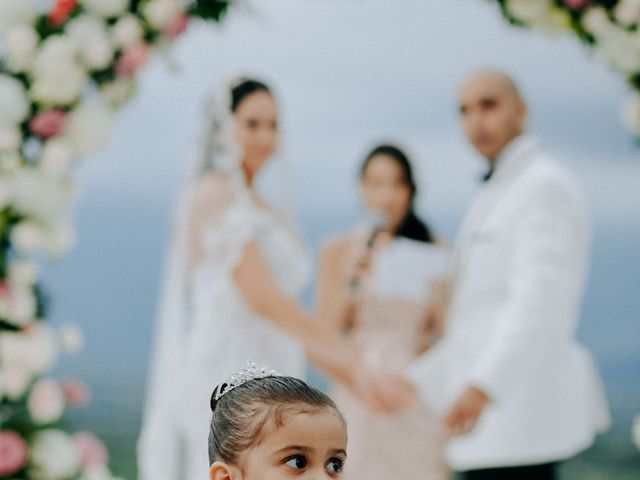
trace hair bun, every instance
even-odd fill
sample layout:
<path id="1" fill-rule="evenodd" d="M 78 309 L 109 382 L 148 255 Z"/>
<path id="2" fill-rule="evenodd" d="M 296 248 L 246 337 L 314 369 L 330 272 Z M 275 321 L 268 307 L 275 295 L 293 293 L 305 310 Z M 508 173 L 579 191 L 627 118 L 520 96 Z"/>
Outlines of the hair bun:
<path id="1" fill-rule="evenodd" d="M 210 400 L 210 408 L 212 412 L 215 411 L 216 408 L 219 402 L 220 401 L 216 399 L 217 397 L 218 391 L 226 384 L 223 384 L 216 386 L 211 395 Z"/>

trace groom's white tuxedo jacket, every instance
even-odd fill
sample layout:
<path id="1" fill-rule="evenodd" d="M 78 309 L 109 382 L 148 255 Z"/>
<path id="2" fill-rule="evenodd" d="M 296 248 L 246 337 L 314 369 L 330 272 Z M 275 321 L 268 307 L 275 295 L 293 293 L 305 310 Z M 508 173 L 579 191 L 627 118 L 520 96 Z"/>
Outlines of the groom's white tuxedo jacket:
<path id="1" fill-rule="evenodd" d="M 581 196 L 568 174 L 538 148 L 532 138 L 522 136 L 511 143 L 497 161 L 494 174 L 484 187 L 462 225 L 454 250 L 451 270 L 452 292 L 443 339 L 411 367 L 410 374 L 422 395 L 436 411 L 444 414 L 467 386 L 475 385 L 492 398 L 473 432 L 448 442 L 447 453 L 452 468 L 460 470 L 541 463 L 567 458 L 590 445 L 596 433 L 609 425 L 608 409 L 600 381 L 589 354 L 574 338 L 588 268 L 589 234 L 586 210 Z"/>

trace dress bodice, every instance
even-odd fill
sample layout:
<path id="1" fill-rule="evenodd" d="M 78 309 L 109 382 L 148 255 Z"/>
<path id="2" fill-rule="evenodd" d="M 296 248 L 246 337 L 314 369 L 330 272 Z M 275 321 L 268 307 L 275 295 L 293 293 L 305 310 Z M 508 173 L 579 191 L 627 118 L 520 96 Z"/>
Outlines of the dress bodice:
<path id="1" fill-rule="evenodd" d="M 426 330 L 426 304 L 429 298 L 433 282 L 442 278 L 446 269 L 447 261 L 447 251 L 443 247 L 401 238 L 396 238 L 374 254 L 371 271 L 363 284 L 356 306 L 355 326 L 352 335 L 353 342 L 359 346 L 367 361 L 373 364 L 390 366 L 401 368 L 410 362 L 426 344 L 429 334 Z"/>
<path id="2" fill-rule="evenodd" d="M 203 230 L 201 241 L 206 256 L 193 271 L 191 280 L 193 288 L 197 289 L 198 284 L 214 275 L 225 274 L 229 275 L 241 260 L 248 242 L 256 242 L 262 255 L 279 287 L 285 294 L 294 296 L 300 293 L 310 277 L 310 263 L 309 256 L 300 237 L 291 223 L 283 216 L 265 207 L 259 206 L 249 199 L 234 200 L 218 217 L 213 219 Z"/>

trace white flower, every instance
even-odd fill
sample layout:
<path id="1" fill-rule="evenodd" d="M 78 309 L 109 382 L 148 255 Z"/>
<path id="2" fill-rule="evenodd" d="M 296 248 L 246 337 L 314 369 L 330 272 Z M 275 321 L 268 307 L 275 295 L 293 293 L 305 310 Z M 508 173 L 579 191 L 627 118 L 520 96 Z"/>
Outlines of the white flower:
<path id="1" fill-rule="evenodd" d="M 0 400 L 3 396 L 15 401 L 22 397 L 33 379 L 33 373 L 19 365 L 16 366 L 6 366 L 0 367 Z"/>
<path id="2" fill-rule="evenodd" d="M 11 196 L 11 187 L 10 182 L 6 179 L 0 177 L 0 209 L 6 207 L 10 200 Z"/>
<path id="3" fill-rule="evenodd" d="M 640 449 L 640 415 L 636 415 L 634 418 L 632 429 L 632 440 L 638 449 Z"/>
<path id="4" fill-rule="evenodd" d="M 125 49 L 140 42 L 143 35 L 143 29 L 138 19 L 133 15 L 125 15 L 116 22 L 112 28 L 112 35 L 115 45 L 123 49 Z"/>
<path id="5" fill-rule="evenodd" d="M 59 225 L 48 233 L 45 247 L 49 255 L 54 257 L 58 257 L 70 249 L 75 245 L 76 241 L 75 231 L 73 229 L 69 221 Z"/>
<path id="6" fill-rule="evenodd" d="M 586 30 L 597 39 L 606 34 L 613 28 L 613 26 L 605 10 L 601 7 L 590 7 L 582 17 L 581 21 Z"/>
<path id="7" fill-rule="evenodd" d="M 13 173 L 20 167 L 21 159 L 19 153 L 14 151 L 9 152 L 0 152 L 0 173 L 5 174 Z"/>
<path id="8" fill-rule="evenodd" d="M 101 87 L 100 91 L 104 100 L 114 108 L 123 105 L 132 95 L 135 89 L 135 82 L 131 79 L 126 79 L 118 78 L 112 82 L 106 83 Z"/>
<path id="9" fill-rule="evenodd" d="M 629 74 L 635 73 L 640 71 L 640 52 L 635 45 L 635 37 L 629 32 L 619 27 L 615 27 L 610 29 L 607 33 L 600 37 L 599 42 L 596 47 L 596 51 L 602 55 L 614 68 L 624 73 Z"/>
<path id="10" fill-rule="evenodd" d="M 56 361 L 58 354 L 58 348 L 53 330 L 41 322 L 37 322 L 35 325 L 30 327 L 26 334 L 21 334 L 26 337 L 27 342 L 26 351 L 27 358 L 22 362 L 30 368 L 34 373 L 41 374 L 50 371 Z"/>
<path id="11" fill-rule="evenodd" d="M 58 136 L 47 141 L 44 145 L 41 153 L 39 165 L 42 170 L 48 175 L 60 177 L 66 173 L 73 160 L 73 150 L 67 139 Z"/>
<path id="12" fill-rule="evenodd" d="M 614 13 L 614 17 L 622 26 L 629 27 L 640 22 L 640 0 L 620 0 L 616 5 L 613 12 Z"/>
<path id="13" fill-rule="evenodd" d="M 37 18 L 38 14 L 34 1 L 30 0 L 2 0 L 0 3 L 0 31 L 13 25 L 24 24 L 33 24 Z"/>
<path id="14" fill-rule="evenodd" d="M 152 26 L 159 30 L 166 28 L 183 10 L 178 0 L 150 0 L 142 9 L 144 15 Z"/>
<path id="15" fill-rule="evenodd" d="M 7 63 L 11 71 L 18 72 L 22 72 L 29 69 L 39 40 L 39 37 L 34 28 L 29 25 L 19 24 L 9 27 L 3 37 L 5 42 Z"/>
<path id="16" fill-rule="evenodd" d="M 506 3 L 507 10 L 512 16 L 526 24 L 531 24 L 536 22 L 545 14 L 552 4 L 552 0 L 508 0 L 507 5 Z"/>
<path id="17" fill-rule="evenodd" d="M 6 125 L 0 124 L 0 152 L 15 151 L 20 147 L 22 138 L 22 134 L 20 130 L 16 126 L 12 125 Z"/>
<path id="18" fill-rule="evenodd" d="M 14 175 L 12 200 L 15 207 L 18 211 L 36 220 L 42 225 L 51 228 L 56 226 L 67 218 L 70 208 L 70 194 L 64 179 L 47 174 L 43 171 L 31 169 L 21 169 Z"/>
<path id="19" fill-rule="evenodd" d="M 99 16 L 106 18 L 111 18 L 119 16 L 126 10 L 129 5 L 129 0 L 81 0 L 81 2 L 87 10 Z"/>
<path id="20" fill-rule="evenodd" d="M 79 473 L 80 465 L 79 453 L 71 436 L 61 430 L 55 429 L 47 429 L 41 431 L 36 434 L 31 444 L 29 476 L 35 480 L 62 480 L 73 477 Z"/>
<path id="21" fill-rule="evenodd" d="M 112 111 L 102 102 L 86 103 L 81 105 L 69 115 L 64 133 L 77 154 L 81 156 L 96 152 L 106 145 L 109 136 L 112 118 Z"/>
<path id="22" fill-rule="evenodd" d="M 112 61 L 114 54 L 114 50 L 104 22 L 93 15 L 84 14 L 72 20 L 65 29 L 69 37 L 75 44 L 80 54 L 82 60 L 91 70 L 100 70 L 106 68 Z"/>
<path id="23" fill-rule="evenodd" d="M 567 10 L 552 6 L 546 12 L 534 25 L 534 27 L 543 32 L 552 35 L 559 35 L 565 33 L 571 29 L 571 17 Z"/>
<path id="24" fill-rule="evenodd" d="M 36 281 L 38 276 L 38 267 L 32 260 L 26 259 L 20 259 L 10 263 L 9 268 L 9 280 L 11 284 L 20 287 L 32 286 Z"/>
<path id="25" fill-rule="evenodd" d="M 36 311 L 36 299 L 30 285 L 26 288 L 23 286 L 15 286 L 3 283 L 2 288 L 2 292 L 0 295 L 0 317 L 14 325 L 19 326 L 23 326 L 33 321 Z"/>
<path id="26" fill-rule="evenodd" d="M 31 288 L 18 288 L 11 288 L 11 298 L 9 306 L 9 319 L 18 325 L 25 325 L 33 321 L 36 313 L 37 306 L 35 296 Z"/>
<path id="27" fill-rule="evenodd" d="M 23 253 L 30 253 L 42 247 L 44 242 L 44 232 L 39 226 L 32 222 L 28 221 L 22 221 L 13 228 L 10 234 L 10 240 L 14 247 L 19 251 Z"/>
<path id="28" fill-rule="evenodd" d="M 55 35 L 48 38 L 36 54 L 32 70 L 33 76 L 32 95 L 34 99 L 45 104 L 55 104 L 64 105 L 72 103 L 78 98 L 86 82 L 86 73 L 76 60 L 76 51 L 74 42 L 68 37 L 60 35 Z"/>
<path id="29" fill-rule="evenodd" d="M 58 383 L 51 379 L 44 378 L 37 381 L 32 388 L 27 401 L 27 407 L 30 415 L 35 422 L 39 424 L 48 424 L 58 421 L 62 416 L 65 406 L 65 397 L 63 392 Z"/>
<path id="30" fill-rule="evenodd" d="M 84 337 L 79 327 L 74 324 L 65 324 L 60 330 L 60 338 L 62 349 L 65 353 L 77 353 L 82 350 L 84 343 Z"/>
<path id="31" fill-rule="evenodd" d="M 566 32 L 570 27 L 570 15 L 566 10 L 556 7 L 552 0 L 509 0 L 507 4 L 507 9 L 512 16 L 527 25 L 548 34 L 555 35 Z"/>
<path id="32" fill-rule="evenodd" d="M 40 322 L 35 322 L 23 332 L 11 332 L 0 334 L 0 364 L 2 368 L 11 371 L 22 371 L 30 377 L 47 372 L 52 368 L 58 354 L 56 339 L 52 329 Z"/>
<path id="33" fill-rule="evenodd" d="M 93 464 L 84 469 L 82 476 L 81 475 L 80 480 L 115 480 L 112 474 L 109 470 L 106 465 L 98 464 Z"/>
<path id="34" fill-rule="evenodd" d="M 0 123 L 5 124 L 19 124 L 26 118 L 29 112 L 29 101 L 27 96 L 27 92 L 22 83 L 10 76 L 0 74 Z"/>
<path id="35" fill-rule="evenodd" d="M 634 134 L 640 137 L 640 95 L 636 94 L 631 98 L 626 107 L 624 111 L 623 117 L 623 121 Z"/>

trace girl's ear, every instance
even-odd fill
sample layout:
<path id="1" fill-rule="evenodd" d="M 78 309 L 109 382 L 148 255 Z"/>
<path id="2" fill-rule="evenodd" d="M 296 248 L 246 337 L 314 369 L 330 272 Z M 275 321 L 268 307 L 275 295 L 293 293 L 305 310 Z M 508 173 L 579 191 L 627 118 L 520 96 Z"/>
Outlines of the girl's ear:
<path id="1" fill-rule="evenodd" d="M 211 466 L 209 472 L 210 480 L 241 480 L 238 470 L 224 462 L 216 461 Z"/>

